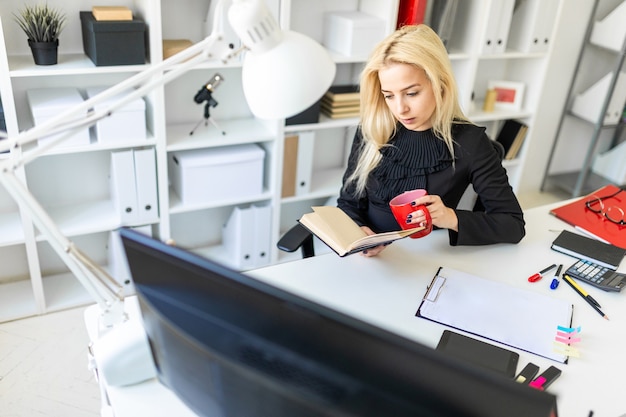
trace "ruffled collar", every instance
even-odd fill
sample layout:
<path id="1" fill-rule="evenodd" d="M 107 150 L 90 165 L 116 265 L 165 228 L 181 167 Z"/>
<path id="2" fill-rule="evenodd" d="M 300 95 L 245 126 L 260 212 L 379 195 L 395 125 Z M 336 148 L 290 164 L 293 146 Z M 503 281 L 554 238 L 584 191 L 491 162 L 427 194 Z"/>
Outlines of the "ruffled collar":
<path id="1" fill-rule="evenodd" d="M 452 165 L 452 159 L 445 142 L 437 137 L 431 129 L 424 131 L 410 131 L 403 126 L 399 125 L 396 134 L 385 147 L 381 148 L 382 159 L 378 166 L 373 170 L 368 185 L 370 195 L 374 194 L 382 202 L 388 201 L 400 192 L 420 188 L 428 189 L 427 175 L 447 169 Z"/>

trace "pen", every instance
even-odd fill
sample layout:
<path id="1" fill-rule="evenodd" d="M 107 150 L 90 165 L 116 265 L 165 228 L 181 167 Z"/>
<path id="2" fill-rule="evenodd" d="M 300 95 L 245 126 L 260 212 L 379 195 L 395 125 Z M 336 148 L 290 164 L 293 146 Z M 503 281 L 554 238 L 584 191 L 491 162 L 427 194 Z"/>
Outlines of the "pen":
<path id="1" fill-rule="evenodd" d="M 585 297 L 586 298 L 592 303 L 599 308 L 601 308 L 601 305 L 590 295 L 581 287 L 570 277 L 568 275 L 568 278 L 570 278 L 570 285 L 574 287 L 575 290 L 581 294 L 581 296 Z"/>
<path id="2" fill-rule="evenodd" d="M 558 267 L 550 286 L 551 289 L 555 289 L 558 287 L 559 283 L 559 279 L 558 279 L 561 273 L 562 267 L 563 269 L 563 264 L 560 264 Z"/>
<path id="3" fill-rule="evenodd" d="M 555 264 L 553 264 L 545 268 L 539 272 L 529 277 L 528 280 L 530 282 L 535 282 L 541 279 L 545 273 L 558 266 Z"/>
<path id="4" fill-rule="evenodd" d="M 598 303 L 585 292 L 573 280 L 569 275 L 565 274 L 564 273 L 563 278 L 571 287 L 576 292 L 604 318 L 608 320 L 608 316 L 602 312 L 598 306 Z"/>

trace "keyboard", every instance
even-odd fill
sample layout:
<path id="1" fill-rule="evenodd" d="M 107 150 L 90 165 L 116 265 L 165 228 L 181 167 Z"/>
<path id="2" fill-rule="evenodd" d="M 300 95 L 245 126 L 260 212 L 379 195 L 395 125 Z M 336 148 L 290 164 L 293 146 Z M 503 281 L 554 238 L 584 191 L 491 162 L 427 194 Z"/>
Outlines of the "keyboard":
<path id="1" fill-rule="evenodd" d="M 619 292 L 626 284 L 626 274 L 617 272 L 613 270 L 586 260 L 579 260 L 567 269 L 564 274 L 565 274 L 581 282 L 587 283 L 602 290 Z"/>

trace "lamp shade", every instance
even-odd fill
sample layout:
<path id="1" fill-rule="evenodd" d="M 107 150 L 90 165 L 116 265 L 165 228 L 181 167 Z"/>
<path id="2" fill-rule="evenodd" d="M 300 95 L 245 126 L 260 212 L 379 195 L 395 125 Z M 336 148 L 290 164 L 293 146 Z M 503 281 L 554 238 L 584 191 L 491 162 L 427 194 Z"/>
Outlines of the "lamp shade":
<path id="1" fill-rule="evenodd" d="M 252 112 L 257 117 L 266 119 L 285 118 L 290 117 L 303 111 L 319 100 L 332 84 L 335 74 L 335 65 L 326 51 L 323 47 L 309 38 L 299 33 L 290 31 L 284 31 L 282 40 L 276 47 L 262 53 L 248 52 L 244 59 L 242 74 L 242 83 L 245 96 Z"/>
<path id="2" fill-rule="evenodd" d="M 244 58 L 242 72 L 242 85 L 246 99 L 253 114 L 257 117 L 267 119 L 287 118 L 303 111 L 319 100 L 332 84 L 336 70 L 335 65 L 327 52 L 320 44 L 300 33 L 289 31 L 281 31 L 273 17 L 263 2 L 258 0 L 234 0 L 228 12 L 231 25 L 248 50 Z"/>

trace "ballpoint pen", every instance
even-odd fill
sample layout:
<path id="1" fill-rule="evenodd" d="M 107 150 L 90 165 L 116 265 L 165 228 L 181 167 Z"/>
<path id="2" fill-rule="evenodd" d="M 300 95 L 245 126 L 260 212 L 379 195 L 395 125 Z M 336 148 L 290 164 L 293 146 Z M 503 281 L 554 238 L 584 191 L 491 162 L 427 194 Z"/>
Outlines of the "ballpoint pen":
<path id="1" fill-rule="evenodd" d="M 568 275 L 564 273 L 563 278 L 576 293 L 577 293 L 590 305 L 604 318 L 608 320 L 608 316 L 601 311 L 598 303 L 588 294 Z"/>
<path id="2" fill-rule="evenodd" d="M 556 289 L 558 287 L 560 280 L 559 282 L 559 277 L 561 273 L 562 267 L 563 269 L 563 264 L 559 264 L 559 265 L 556 271 L 553 279 L 550 285 L 551 290 L 552 289 Z"/>
<path id="3" fill-rule="evenodd" d="M 529 283 L 530 282 L 535 282 L 541 279 L 545 273 L 558 266 L 555 264 L 553 264 L 549 266 L 540 271 L 541 272 L 536 273 L 528 278 Z"/>

